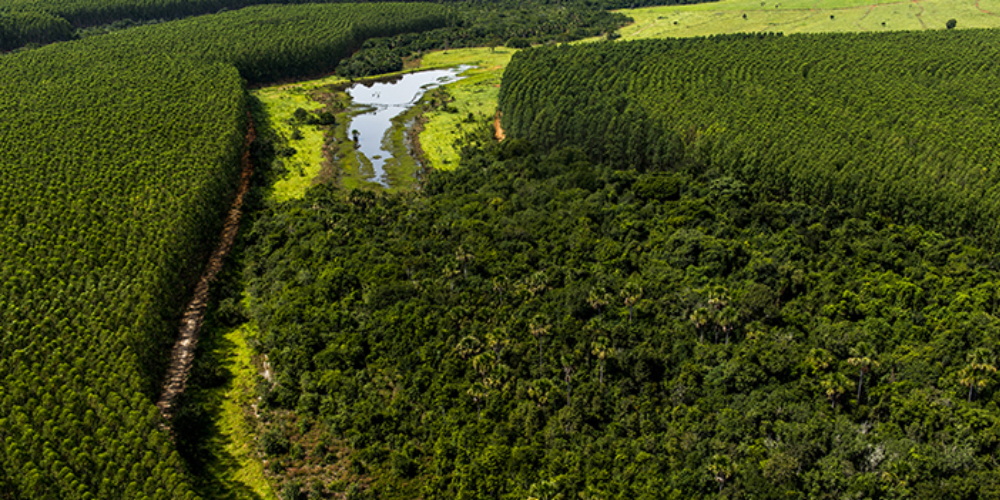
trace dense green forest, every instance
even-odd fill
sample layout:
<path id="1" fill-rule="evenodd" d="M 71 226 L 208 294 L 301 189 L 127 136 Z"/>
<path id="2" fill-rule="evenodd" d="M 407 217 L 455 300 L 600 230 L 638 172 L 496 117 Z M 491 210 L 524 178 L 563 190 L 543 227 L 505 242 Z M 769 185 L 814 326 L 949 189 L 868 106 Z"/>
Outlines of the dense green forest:
<path id="1" fill-rule="evenodd" d="M 46 499 L 109 498 L 190 498 L 194 494 L 153 403 L 185 300 L 208 249 L 214 243 L 236 182 L 247 123 L 246 83 L 331 69 L 366 37 L 439 27 L 449 22 L 448 10 L 437 5 L 384 4 L 267 6 L 142 28 L 0 57 L 0 330 L 0 498 Z"/>
<path id="2" fill-rule="evenodd" d="M 990 243 L 999 237 L 1000 199 L 995 191 L 1000 179 L 1000 151 L 992 145 L 1000 130 L 1000 97 L 998 57 L 1000 34 L 993 30 L 942 31 L 934 32 L 778 36 L 741 35 L 534 49 L 517 54 L 506 71 L 500 97 L 504 128 L 511 137 L 526 137 L 544 146 L 581 145 L 592 159 L 608 164 L 653 168 L 697 159 L 751 185 L 751 190 L 817 204 L 836 203 L 861 213 L 876 209 L 906 222 L 917 223 L 954 235 L 975 235 Z"/>
<path id="3" fill-rule="evenodd" d="M 546 3 L 533 0 L 502 0 L 490 2 L 472 2 L 457 4 L 455 25 L 434 30 L 401 34 L 393 37 L 367 39 L 362 50 L 342 62 L 337 71 L 341 76 L 352 77 L 366 76 L 398 71 L 403 67 L 403 59 L 430 50 L 483 46 L 513 46 L 517 48 L 546 43 L 567 42 L 614 32 L 629 21 L 628 17 L 581 3 Z"/>
<path id="4" fill-rule="evenodd" d="M 545 148 L 517 138 L 495 146 L 485 135 L 469 144 L 458 171 L 430 173 L 420 193 L 385 195 L 318 186 L 301 199 L 268 208 L 253 227 L 245 263 L 249 310 L 240 312 L 232 299 L 226 310 L 232 322 L 247 314 L 261 331 L 253 341 L 268 358 L 275 378 L 261 387 L 266 423 L 262 444 L 277 475 L 286 470 L 283 491 L 289 499 L 341 490 L 350 498 L 823 498 L 979 498 L 996 496 L 1000 487 L 996 466 L 998 415 L 995 382 L 1000 273 L 997 256 L 965 238 L 954 238 L 874 212 L 791 201 L 748 185 L 708 162 L 692 159 L 631 168 L 594 163 L 582 148 Z"/>
<path id="5" fill-rule="evenodd" d="M 7 0 L 0 8 L 0 51 L 8 51 L 30 44 L 42 44 L 74 38 L 78 34 L 73 30 L 98 26 L 114 27 L 146 22 L 169 20 L 239 9 L 260 4 L 297 4 L 342 2 L 342 0 L 54 0 Z M 474 0 L 412 0 L 430 3 L 446 3 L 456 6 L 466 15 L 455 38 L 470 47 L 471 38 L 484 35 L 479 28 L 485 23 L 520 24 L 527 19 L 531 27 L 519 26 L 509 27 L 504 42 L 515 33 L 521 36 L 530 31 L 535 36 L 542 34 L 569 33 L 587 17 L 609 16 L 605 10 L 646 5 L 671 5 L 697 2 L 681 0 L 566 0 L 553 2 L 533 0 L 501 0 L 486 2 Z M 504 35 L 496 30 L 492 30 L 490 37 Z M 481 41 L 481 45 L 487 45 L 489 39 Z M 94 33 L 83 29 L 82 34 Z M 512 23 L 509 19 L 521 19 Z"/>
<path id="6" fill-rule="evenodd" d="M 454 172 L 426 172 L 418 192 L 386 194 L 316 186 L 301 200 L 253 207 L 255 224 L 242 241 L 241 283 L 228 282 L 212 318 L 227 325 L 251 321 L 251 345 L 265 361 L 270 380 L 260 379 L 260 450 L 284 498 L 699 498 L 979 498 L 1000 496 L 997 463 L 1000 393 L 996 389 L 1000 263 L 996 255 L 998 136 L 997 31 L 804 36 L 751 35 L 528 49 L 515 56 L 501 87 L 502 120 L 510 139 L 498 145 L 486 133 L 465 139 L 462 166 Z M 182 408 L 180 436 L 172 439 L 154 404 L 183 305 L 219 232 L 247 148 L 258 157 L 258 184 L 273 180 L 268 161 L 283 145 L 268 137 L 247 145 L 250 114 L 246 86 L 335 72 L 351 77 L 399 69 L 403 59 L 434 48 L 563 42 L 611 32 L 626 19 L 605 9 L 665 2 L 654 0 L 535 1 L 261 5 L 249 0 L 10 0 L 0 7 L 0 51 L 29 47 L 0 59 L 0 499 L 197 499 L 194 478 L 207 429 L 198 408 Z M 226 376 L 202 365 L 194 383 L 217 384 Z"/>

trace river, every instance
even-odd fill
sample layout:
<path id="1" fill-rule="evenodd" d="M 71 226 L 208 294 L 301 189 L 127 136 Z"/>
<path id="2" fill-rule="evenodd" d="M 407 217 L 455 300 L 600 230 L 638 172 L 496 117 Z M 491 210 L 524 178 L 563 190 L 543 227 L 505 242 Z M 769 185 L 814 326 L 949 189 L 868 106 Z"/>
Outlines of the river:
<path id="1" fill-rule="evenodd" d="M 354 116 L 348 127 L 356 141 L 356 150 L 370 162 L 374 171 L 374 180 L 384 186 L 388 186 L 388 180 L 384 168 L 386 161 L 393 153 L 386 148 L 386 137 L 393 125 L 392 119 L 399 115 L 415 104 L 427 90 L 463 79 L 459 75 L 471 66 L 461 66 L 454 68 L 409 73 L 381 81 L 358 83 L 346 89 L 356 107 L 366 111 Z"/>

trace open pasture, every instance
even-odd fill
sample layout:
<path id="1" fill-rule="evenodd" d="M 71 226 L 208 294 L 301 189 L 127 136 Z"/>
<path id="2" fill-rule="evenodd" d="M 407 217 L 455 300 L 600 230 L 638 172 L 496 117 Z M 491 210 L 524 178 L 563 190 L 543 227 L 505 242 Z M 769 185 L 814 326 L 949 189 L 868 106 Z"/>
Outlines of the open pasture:
<path id="1" fill-rule="evenodd" d="M 957 28 L 989 28 L 1000 27 L 1000 0 L 929 0 L 911 1 L 817 0 L 725 0 L 721 2 L 624 10 L 620 12 L 633 18 L 635 23 L 620 30 L 624 39 L 706 36 L 742 32 L 782 32 L 786 34 L 828 32 L 866 32 L 943 29 L 950 18 L 958 21 Z"/>

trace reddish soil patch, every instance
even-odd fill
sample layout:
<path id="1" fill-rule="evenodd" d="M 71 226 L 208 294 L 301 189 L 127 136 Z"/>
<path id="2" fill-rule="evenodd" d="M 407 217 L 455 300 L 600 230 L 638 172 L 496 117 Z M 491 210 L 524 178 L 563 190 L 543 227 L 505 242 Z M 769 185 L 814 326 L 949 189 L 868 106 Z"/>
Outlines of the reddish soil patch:
<path id="1" fill-rule="evenodd" d="M 506 137 L 505 133 L 501 126 L 501 119 L 502 113 L 499 111 L 497 111 L 494 121 L 495 137 L 499 141 L 503 141 Z"/>
<path id="2" fill-rule="evenodd" d="M 171 361 L 160 399 L 156 404 L 163 417 L 169 421 L 172 417 L 177 398 L 184 390 L 194 359 L 195 350 L 207 307 L 209 284 L 214 281 L 222 267 L 223 260 L 231 248 L 239 228 L 243 199 L 249 188 L 253 167 L 250 157 L 250 146 L 256 137 L 255 127 L 251 117 L 245 141 L 244 152 L 241 159 L 242 167 L 241 177 L 236 197 L 227 215 L 219 244 L 210 256 L 208 264 L 195 289 L 194 296 L 186 308 L 182 319 L 178 338 L 172 350 Z"/>

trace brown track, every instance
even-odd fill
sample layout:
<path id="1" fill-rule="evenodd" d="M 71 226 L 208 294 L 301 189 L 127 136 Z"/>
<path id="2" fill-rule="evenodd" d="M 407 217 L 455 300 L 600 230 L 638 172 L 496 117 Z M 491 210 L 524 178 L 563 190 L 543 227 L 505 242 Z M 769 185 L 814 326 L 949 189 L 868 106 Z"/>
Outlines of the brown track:
<path id="1" fill-rule="evenodd" d="M 256 137 L 255 127 L 251 117 L 249 124 L 241 160 L 242 168 L 241 178 L 236 197 L 227 216 L 219 244 L 211 255 L 207 266 L 195 289 L 194 296 L 186 308 L 182 319 L 178 338 L 172 350 L 171 361 L 161 396 L 156 404 L 165 420 L 171 420 L 178 396 L 183 393 L 194 359 L 195 350 L 207 307 L 209 284 L 214 281 L 222 266 L 223 260 L 231 248 L 238 231 L 244 197 L 249 188 L 253 167 L 250 157 L 250 146 Z"/>
<path id="2" fill-rule="evenodd" d="M 495 138 L 499 141 L 503 141 L 506 137 L 505 133 L 501 126 L 501 119 L 502 113 L 498 110 L 495 116 L 494 123 Z"/>

